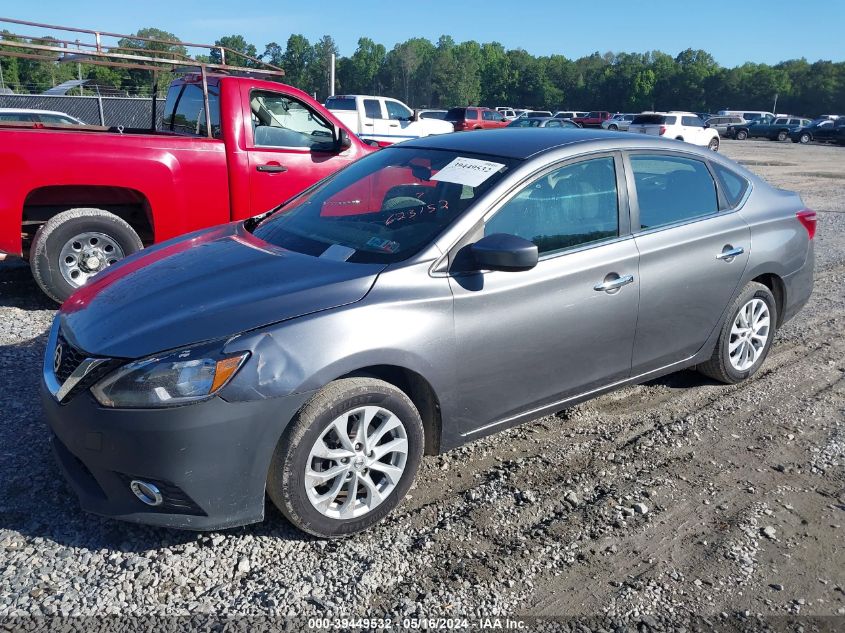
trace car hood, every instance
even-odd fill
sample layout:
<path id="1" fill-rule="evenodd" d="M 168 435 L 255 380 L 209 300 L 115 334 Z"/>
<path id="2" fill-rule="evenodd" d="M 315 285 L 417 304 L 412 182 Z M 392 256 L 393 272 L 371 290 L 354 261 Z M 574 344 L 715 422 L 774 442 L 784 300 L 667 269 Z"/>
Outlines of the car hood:
<path id="1" fill-rule="evenodd" d="M 255 237 L 240 224 L 230 224 L 182 237 L 151 248 L 110 268 L 71 296 L 64 304 L 59 314 L 63 334 L 75 345 L 92 355 L 125 358 L 137 358 L 178 347 L 229 336 L 270 324 L 356 302 L 364 297 L 385 265 L 351 263 L 304 255 L 275 247 Z"/>

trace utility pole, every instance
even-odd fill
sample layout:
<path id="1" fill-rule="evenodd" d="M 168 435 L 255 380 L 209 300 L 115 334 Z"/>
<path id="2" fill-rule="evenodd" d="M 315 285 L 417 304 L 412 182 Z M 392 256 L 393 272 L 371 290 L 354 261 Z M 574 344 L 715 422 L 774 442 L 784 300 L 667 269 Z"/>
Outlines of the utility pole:
<path id="1" fill-rule="evenodd" d="M 779 95 L 780 94 L 776 93 L 774 101 L 772 113 L 776 115 L 774 116 L 777 116 L 777 103 Z"/>
<path id="2" fill-rule="evenodd" d="M 330 78 L 329 93 L 329 97 L 335 96 L 335 72 L 336 56 L 333 52 L 331 55 L 330 68 Z"/>

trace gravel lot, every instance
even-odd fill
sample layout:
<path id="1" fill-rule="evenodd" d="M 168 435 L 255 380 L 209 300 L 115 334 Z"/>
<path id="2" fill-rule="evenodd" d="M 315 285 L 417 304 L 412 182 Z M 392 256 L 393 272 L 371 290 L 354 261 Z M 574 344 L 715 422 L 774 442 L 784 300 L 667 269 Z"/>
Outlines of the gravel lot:
<path id="1" fill-rule="evenodd" d="M 620 391 L 441 456 L 426 458 L 410 498 L 376 530 L 343 541 L 323 542 L 295 532 L 272 508 L 265 523 L 225 532 L 198 534 L 135 526 L 84 514 L 53 463 L 36 394 L 45 334 L 54 311 L 19 262 L 0 265 L 0 616 L 123 614 L 192 614 L 409 617 L 575 616 L 659 628 L 699 615 L 714 626 L 747 626 L 775 616 L 845 616 L 845 329 L 845 148 L 776 143 L 723 141 L 722 150 L 780 186 L 800 191 L 808 205 L 819 212 L 815 294 L 806 308 L 782 329 L 763 369 L 752 382 L 728 388 L 688 371 Z M 845 617 L 816 619 L 831 630 L 845 628 Z"/>

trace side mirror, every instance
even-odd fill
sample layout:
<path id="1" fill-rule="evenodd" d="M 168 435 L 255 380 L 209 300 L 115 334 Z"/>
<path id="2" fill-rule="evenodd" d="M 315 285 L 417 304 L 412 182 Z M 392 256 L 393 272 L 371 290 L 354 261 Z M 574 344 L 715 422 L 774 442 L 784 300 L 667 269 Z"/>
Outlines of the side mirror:
<path id="1" fill-rule="evenodd" d="M 707 129 L 711 127 L 709 123 L 705 123 L 704 122 L 703 126 L 706 130 Z"/>
<path id="2" fill-rule="evenodd" d="M 479 269 L 485 270 L 508 271 L 514 272 L 528 270 L 534 268 L 538 262 L 538 248 L 534 243 L 523 238 L 509 234 L 498 233 L 486 236 L 470 246 L 470 250 Z"/>
<path id="3" fill-rule="evenodd" d="M 349 148 L 352 144 L 351 139 L 348 134 L 346 130 L 342 128 L 338 128 L 336 144 L 337 151 L 343 151 Z"/>

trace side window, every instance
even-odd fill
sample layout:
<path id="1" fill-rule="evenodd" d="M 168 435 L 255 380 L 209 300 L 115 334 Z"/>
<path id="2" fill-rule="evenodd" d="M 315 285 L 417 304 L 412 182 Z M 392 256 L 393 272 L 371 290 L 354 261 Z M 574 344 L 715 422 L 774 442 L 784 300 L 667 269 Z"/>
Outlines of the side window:
<path id="1" fill-rule="evenodd" d="M 7 122 L 35 122 L 34 116 L 30 114 L 0 114 L 0 121 Z"/>
<path id="2" fill-rule="evenodd" d="M 207 130 L 204 99 L 202 88 L 195 84 L 185 84 L 183 90 L 172 100 L 174 111 L 167 110 L 171 103 L 171 94 L 168 95 L 163 123 L 164 128 L 179 134 L 197 136 L 207 136 Z M 211 115 L 211 121 L 212 137 L 217 138 L 221 137 L 219 96 L 219 92 L 216 86 L 208 85 L 209 108 Z"/>
<path id="3" fill-rule="evenodd" d="M 484 234 L 505 233 L 519 236 L 536 243 L 541 256 L 565 249 L 618 236 L 618 202 L 614 161 L 612 157 L 585 160 L 565 166 L 533 181 L 507 202 L 485 225 Z"/>
<path id="4" fill-rule="evenodd" d="M 465 119 L 467 120 L 471 120 L 475 121 L 478 120 L 478 110 L 469 108 L 466 110 Z"/>
<path id="5" fill-rule="evenodd" d="M 397 102 L 386 99 L 385 103 L 389 119 L 402 121 L 409 120 L 412 116 L 412 112 L 403 105 Z"/>
<path id="6" fill-rule="evenodd" d="M 703 121 L 699 117 L 693 116 L 692 117 L 688 116 L 684 116 L 682 119 L 682 125 L 690 127 L 703 127 Z"/>
<path id="7" fill-rule="evenodd" d="M 562 127 L 562 122 L 559 120 L 552 120 L 547 122 L 546 127 Z"/>
<path id="8" fill-rule="evenodd" d="M 736 207 L 741 200 L 749 186 L 748 181 L 744 178 L 727 168 L 713 161 L 712 166 L 722 186 L 723 192 L 730 208 Z"/>
<path id="9" fill-rule="evenodd" d="M 675 116 L 667 116 L 663 117 L 663 124 L 668 125 L 673 125 L 677 122 L 677 117 Z"/>
<path id="10" fill-rule="evenodd" d="M 250 103 L 254 136 L 254 146 L 261 147 L 307 148 L 314 150 L 328 150 L 334 147 L 334 131 L 330 124 L 300 102 L 282 94 L 262 91 L 253 91 L 250 96 Z"/>
<path id="11" fill-rule="evenodd" d="M 492 121 L 497 119 L 494 117 L 494 113 L 495 112 L 487 110 L 489 111 L 483 111 L 482 114 L 484 120 L 487 121 Z"/>
<path id="12" fill-rule="evenodd" d="M 704 162 L 677 156 L 650 154 L 652 155 L 631 155 L 630 160 L 635 181 L 640 213 L 640 224 L 643 229 L 653 228 L 718 212 L 718 201 L 715 184 Z"/>
<path id="13" fill-rule="evenodd" d="M 384 118 L 382 115 L 380 104 L 378 100 L 369 99 L 365 99 L 364 102 L 365 115 L 367 118 L 380 119 Z"/>

